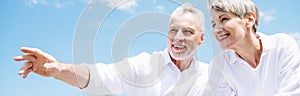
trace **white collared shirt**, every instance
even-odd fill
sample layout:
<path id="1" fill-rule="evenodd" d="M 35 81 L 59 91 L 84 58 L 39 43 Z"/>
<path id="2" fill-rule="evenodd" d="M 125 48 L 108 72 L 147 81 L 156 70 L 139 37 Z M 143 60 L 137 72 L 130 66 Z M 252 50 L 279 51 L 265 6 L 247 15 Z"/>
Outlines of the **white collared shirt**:
<path id="1" fill-rule="evenodd" d="M 195 60 L 191 63 L 190 67 L 182 72 L 178 69 L 176 65 L 172 62 L 168 53 L 166 48 L 166 50 L 159 52 L 155 52 L 151 55 L 147 53 L 142 53 L 137 56 L 129 58 L 126 58 L 120 62 L 112 64 L 102 64 L 100 63 L 88 66 L 90 71 L 90 78 L 88 86 L 82 90 L 87 93 L 98 94 L 125 94 L 128 96 L 200 96 L 196 94 L 202 94 L 202 90 L 203 90 L 207 80 L 208 74 L 208 64 L 203 63 Z"/>
<path id="2" fill-rule="evenodd" d="M 272 35 L 266 35 L 259 33 L 262 42 L 263 50 L 260 60 L 260 64 L 254 69 L 246 62 L 238 56 L 236 54 L 233 50 L 227 50 L 223 51 L 216 57 L 214 59 L 211 64 L 212 68 L 210 68 L 210 75 L 208 85 L 213 96 L 283 96 L 300 96 L 300 53 L 299 49 L 295 40 L 286 34 L 281 34 L 283 33 Z"/>

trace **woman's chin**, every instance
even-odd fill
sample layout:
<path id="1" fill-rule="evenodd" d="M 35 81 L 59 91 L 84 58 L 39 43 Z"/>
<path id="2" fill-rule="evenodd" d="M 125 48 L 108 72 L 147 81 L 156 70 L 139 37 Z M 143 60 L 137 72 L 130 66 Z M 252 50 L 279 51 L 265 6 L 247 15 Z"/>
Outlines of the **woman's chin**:
<path id="1" fill-rule="evenodd" d="M 223 50 L 228 50 L 230 48 L 226 45 L 222 45 L 221 43 L 220 48 Z"/>

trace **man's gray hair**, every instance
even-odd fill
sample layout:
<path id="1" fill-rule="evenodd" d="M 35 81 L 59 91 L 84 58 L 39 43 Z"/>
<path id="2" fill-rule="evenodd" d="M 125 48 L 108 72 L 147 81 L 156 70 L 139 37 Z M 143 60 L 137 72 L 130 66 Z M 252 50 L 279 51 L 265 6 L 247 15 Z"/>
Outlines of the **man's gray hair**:
<path id="1" fill-rule="evenodd" d="M 201 33 L 204 32 L 205 22 L 205 18 L 202 11 L 195 8 L 189 3 L 184 3 L 183 5 L 175 9 L 177 10 L 173 11 L 172 15 L 171 16 L 171 20 L 172 18 L 173 17 L 178 14 L 183 14 L 188 12 L 194 15 L 194 16 L 197 20 L 200 25 L 199 24 L 200 28 L 199 28 Z"/>

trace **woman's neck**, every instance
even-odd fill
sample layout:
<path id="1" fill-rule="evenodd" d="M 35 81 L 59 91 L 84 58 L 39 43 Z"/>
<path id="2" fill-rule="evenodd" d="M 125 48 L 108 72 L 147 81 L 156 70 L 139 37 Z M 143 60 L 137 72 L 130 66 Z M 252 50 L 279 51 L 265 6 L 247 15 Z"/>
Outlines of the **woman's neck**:
<path id="1" fill-rule="evenodd" d="M 259 64 L 260 63 L 260 59 L 262 52 L 262 47 L 261 40 L 254 35 L 255 36 L 249 36 L 251 37 L 247 40 L 246 38 L 245 42 L 242 42 L 241 46 L 236 47 L 236 49 L 234 49 L 237 55 L 248 63 L 252 68 L 256 68 Z"/>

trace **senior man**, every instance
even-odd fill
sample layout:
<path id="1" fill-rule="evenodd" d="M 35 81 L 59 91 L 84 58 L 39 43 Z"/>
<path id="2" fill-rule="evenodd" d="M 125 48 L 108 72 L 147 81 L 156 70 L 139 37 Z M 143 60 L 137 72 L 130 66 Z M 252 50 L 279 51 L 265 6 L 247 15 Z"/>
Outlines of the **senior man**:
<path id="1" fill-rule="evenodd" d="M 201 46 L 204 42 L 204 17 L 201 11 L 194 8 L 189 4 L 184 4 L 177 8 L 172 14 L 170 20 L 168 34 L 168 47 L 162 51 L 149 54 L 144 52 L 135 57 L 126 58 L 122 61 L 111 64 L 104 64 L 100 63 L 94 64 L 68 64 L 60 62 L 50 55 L 35 48 L 22 47 L 21 51 L 25 53 L 23 56 L 18 56 L 14 58 L 17 61 L 26 61 L 19 71 L 19 75 L 23 75 L 25 79 L 31 71 L 42 76 L 49 77 L 53 77 L 80 89 L 90 94 L 125 94 L 131 96 L 149 96 L 172 95 L 170 96 L 179 95 L 200 95 L 206 84 L 207 78 L 208 64 L 195 60 L 194 55 L 198 46 Z"/>

